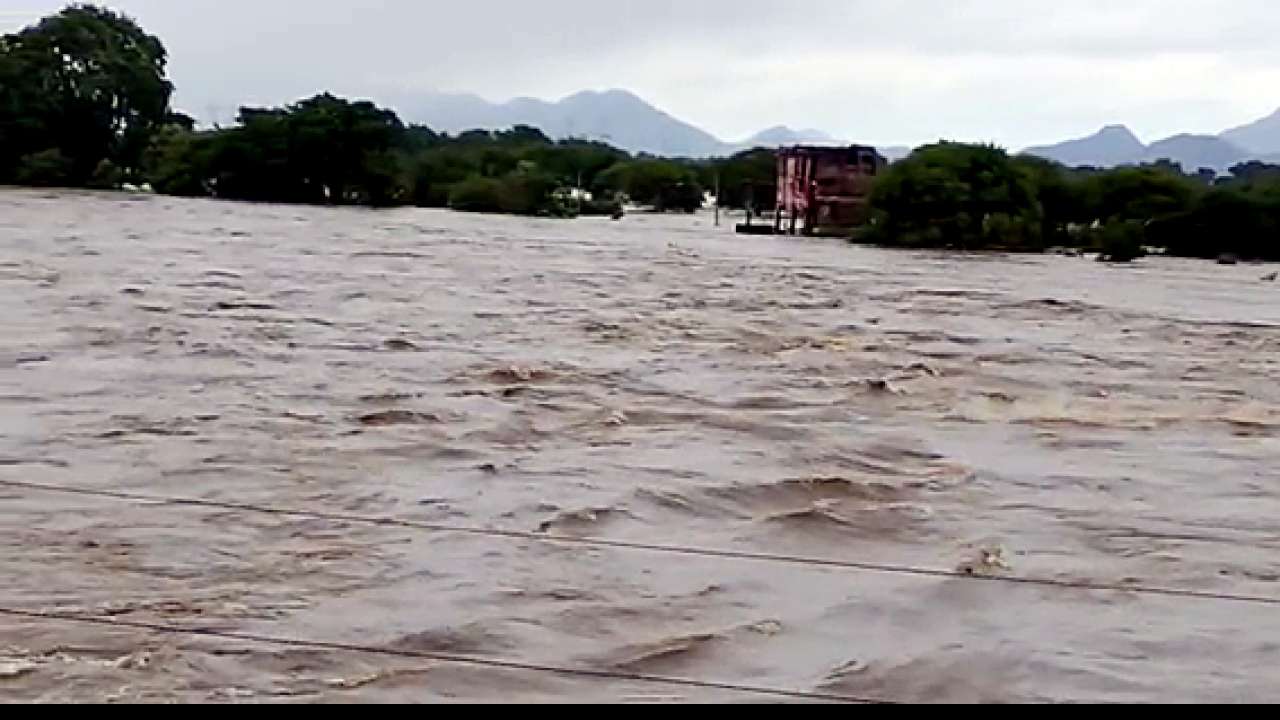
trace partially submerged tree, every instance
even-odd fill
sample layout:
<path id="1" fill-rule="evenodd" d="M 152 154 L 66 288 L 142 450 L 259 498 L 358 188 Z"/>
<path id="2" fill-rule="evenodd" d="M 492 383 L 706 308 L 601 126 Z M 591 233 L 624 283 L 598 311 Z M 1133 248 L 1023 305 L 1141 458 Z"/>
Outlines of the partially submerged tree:
<path id="1" fill-rule="evenodd" d="M 876 182 L 871 199 L 875 220 L 868 239 L 885 244 L 924 248 L 1038 250 L 1043 248 L 1044 211 L 1039 201 L 1031 173 L 1011 159 L 1005 151 L 991 146 L 942 143 L 918 149 L 908 158 L 890 167 Z"/>

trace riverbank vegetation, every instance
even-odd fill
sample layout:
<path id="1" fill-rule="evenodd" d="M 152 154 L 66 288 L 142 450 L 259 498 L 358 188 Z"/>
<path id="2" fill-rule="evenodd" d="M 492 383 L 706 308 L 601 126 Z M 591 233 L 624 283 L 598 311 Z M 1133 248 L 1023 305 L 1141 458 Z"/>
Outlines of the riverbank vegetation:
<path id="1" fill-rule="evenodd" d="M 166 75 L 168 57 L 163 43 L 126 17 L 106 9 L 78 4 L 0 40 L 0 184 L 101 188 L 148 184 L 157 192 L 183 196 L 294 203 L 442 207 L 467 211 L 556 216 L 618 213 L 625 200 L 660 211 L 692 211 L 702 206 L 704 195 L 693 162 L 634 156 L 600 142 L 571 139 L 555 141 L 530 126 L 501 131 L 476 130 L 451 136 L 402 121 L 392 110 L 324 94 L 279 108 L 242 108 L 233 127 L 196 129 L 193 120 L 169 109 L 173 88 Z"/>
<path id="2" fill-rule="evenodd" d="M 554 217 L 619 214 L 625 202 L 661 212 L 693 212 L 703 206 L 706 191 L 718 187 L 721 206 L 767 212 L 776 197 L 774 152 L 760 148 L 713 161 L 635 156 L 595 140 L 550 138 L 533 127 L 471 131 L 452 136 L 410 123 L 376 104 L 323 94 L 279 108 L 242 108 L 233 126 L 198 129 L 192 119 L 172 110 L 165 46 L 126 16 L 94 6 L 76 5 L 0 40 L 0 184 L 108 188 L 137 184 L 167 195 L 308 204 L 439 207 L 463 211 Z M 1069 168 L 984 145 L 940 143 L 920 148 L 878 177 L 871 198 L 871 221 L 857 232 L 854 240 L 898 247 L 1039 252 L 1054 248 L 1090 250 L 1115 261 L 1138 258 L 1153 246 L 1179 256 L 1280 260 L 1280 167 L 1253 162 L 1234 167 L 1227 176 L 1167 163 L 1111 169 Z"/>
<path id="3" fill-rule="evenodd" d="M 1207 258 L 1233 257 L 1280 261 L 1280 167 L 1253 162 L 1236 166 L 1224 177 L 1210 171 L 1187 172 L 1170 162 L 1112 169 L 1066 168 L 1036 157 L 1014 156 L 991 146 L 942 143 L 922 148 L 892 167 L 878 180 L 872 194 L 873 221 L 857 235 L 860 239 L 884 245 L 921 248 L 990 249 L 1037 252 L 1056 247 L 1096 251 L 1106 259 L 1122 261 L 1139 257 L 1149 248 L 1159 248 L 1173 255 Z"/>

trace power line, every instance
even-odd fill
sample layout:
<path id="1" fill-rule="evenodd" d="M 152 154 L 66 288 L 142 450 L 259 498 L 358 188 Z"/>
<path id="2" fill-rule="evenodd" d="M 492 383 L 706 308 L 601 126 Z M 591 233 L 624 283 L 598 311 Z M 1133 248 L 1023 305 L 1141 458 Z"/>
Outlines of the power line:
<path id="1" fill-rule="evenodd" d="M 1140 585 L 1119 585 L 1082 581 L 979 574 L 895 564 L 830 559 L 780 554 L 655 544 L 617 540 L 556 536 L 540 533 L 423 522 L 384 517 L 282 508 L 212 500 L 147 495 L 18 481 L 0 480 L 0 486 L 145 504 L 158 504 L 238 511 L 269 515 L 407 529 L 437 533 L 466 535 L 564 545 L 757 562 L 765 562 L 873 573 L 941 579 L 951 579 L 1097 592 L 1110 592 L 1185 599 L 1218 601 L 1280 607 L 1280 598 L 1273 597 Z"/>
<path id="2" fill-rule="evenodd" d="M 697 689 L 726 691 L 768 697 L 838 703 L 872 705 L 897 704 L 888 701 L 841 694 L 805 691 L 629 672 L 545 665 L 525 661 L 484 658 L 446 653 L 438 653 L 258 634 L 217 630 L 205 628 L 185 628 L 164 624 L 0 607 L 0 615 L 21 619 L 72 623 L 147 631 L 164 634 L 207 638 L 304 649 L 359 653 L 498 669 L 545 673 L 563 676 L 656 684 Z"/>

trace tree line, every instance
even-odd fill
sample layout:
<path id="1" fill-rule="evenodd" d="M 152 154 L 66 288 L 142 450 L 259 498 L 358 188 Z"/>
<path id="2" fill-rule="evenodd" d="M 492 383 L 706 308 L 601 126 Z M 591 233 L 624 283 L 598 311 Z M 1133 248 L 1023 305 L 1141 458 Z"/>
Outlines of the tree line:
<path id="1" fill-rule="evenodd" d="M 0 184 L 110 188 L 131 182 L 170 195 L 294 203 L 445 207 L 468 211 L 558 216 L 617 212 L 624 199 L 662 211 L 692 212 L 703 205 L 704 191 L 696 163 L 630 154 L 596 141 L 570 139 L 554 141 L 531 126 L 495 132 L 480 129 L 451 136 L 405 122 L 390 110 L 324 93 L 281 108 L 242 108 L 233 127 L 196 130 L 194 120 L 170 110 L 173 87 L 166 75 L 168 56 L 163 43 L 125 16 L 93 5 L 74 5 L 17 33 L 0 37 Z"/>
<path id="2" fill-rule="evenodd" d="M 1150 247 L 1186 257 L 1280 260 L 1280 167 L 1253 161 L 1235 166 L 1224 177 L 1211 170 L 1186 171 L 1171 161 L 1113 169 L 1067 168 L 1037 157 L 1013 156 L 995 146 L 941 143 L 918 149 L 906 159 L 895 164 L 875 183 L 871 199 L 872 221 L 858 232 L 858 239 L 886 245 L 918 248 L 989 249 L 1038 252 L 1055 247 L 1096 251 L 1106 260 L 1127 261 L 1144 255 Z"/>
<path id="3" fill-rule="evenodd" d="M 619 213 L 624 198 L 660 210 L 694 211 L 703 205 L 703 191 L 692 168 L 684 163 L 656 158 L 637 158 L 603 143 L 571 139 L 554 141 L 537 129 L 521 125 L 505 131 L 473 130 L 449 137 L 422 126 L 404 124 L 394 113 L 366 101 L 354 101 L 323 94 L 280 109 L 241 109 L 236 126 L 199 132 L 172 125 L 157 134 L 142 162 L 142 175 L 158 192 L 177 195 L 294 203 L 390 206 L 446 207 L 461 211 L 562 217 Z"/>
<path id="4" fill-rule="evenodd" d="M 458 210 L 558 217 L 618 213 L 626 200 L 660 211 L 693 212 L 703 205 L 706 190 L 718 187 L 721 206 L 768 212 L 777 193 L 774 152 L 760 148 L 712 161 L 635 156 L 604 143 L 579 139 L 552 140 L 536 128 L 521 126 L 501 131 L 475 130 L 452 136 L 403 121 L 390 109 L 324 94 L 279 108 L 242 108 L 231 127 L 199 129 L 191 118 L 172 111 L 165 46 L 126 16 L 93 5 L 74 5 L 16 33 L 0 37 L 0 184 L 99 188 L 146 184 L 167 195 L 311 204 L 442 207 Z M 1154 246 L 1182 256 L 1280 259 L 1280 166 L 1247 162 L 1220 178 L 1212 171 L 1187 172 L 1170 162 L 1112 169 L 1070 168 L 985 145 L 940 143 L 920 148 L 877 178 L 870 200 L 870 221 L 855 232 L 855 240 L 899 247 L 1040 252 L 1055 247 L 1095 250 L 1107 259 L 1130 260 Z"/>

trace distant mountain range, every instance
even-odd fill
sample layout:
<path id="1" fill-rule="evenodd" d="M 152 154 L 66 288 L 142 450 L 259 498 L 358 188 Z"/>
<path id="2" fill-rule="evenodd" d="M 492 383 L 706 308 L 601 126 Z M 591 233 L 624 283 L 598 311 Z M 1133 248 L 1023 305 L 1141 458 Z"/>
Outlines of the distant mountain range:
<path id="1" fill-rule="evenodd" d="M 1280 109 L 1264 118 L 1244 126 L 1228 130 L 1220 135 L 1222 139 L 1248 151 L 1252 153 L 1275 157 L 1280 155 Z"/>
<path id="2" fill-rule="evenodd" d="M 665 113 L 632 93 L 621 89 L 601 92 L 581 92 L 554 103 L 527 97 L 494 104 L 473 94 L 433 94 L 403 99 L 395 104 L 405 118 L 443 132 L 456 133 L 475 128 L 502 129 L 521 124 L 536 127 L 553 138 L 579 138 L 604 141 L 632 152 L 675 157 L 706 157 L 721 156 L 756 147 L 777 147 L 799 144 L 840 145 L 841 141 L 819 130 L 795 130 L 782 126 L 770 128 L 740 142 L 726 142 L 699 128 Z"/>
<path id="3" fill-rule="evenodd" d="M 520 98 L 503 103 L 492 103 L 473 95 L 436 94 L 414 99 L 400 107 L 401 115 L 440 131 L 454 133 L 476 128 L 503 129 L 522 124 L 537 127 L 553 138 L 578 138 L 604 141 L 632 152 L 682 157 L 706 157 L 725 154 L 731 147 L 709 133 L 665 113 L 627 91 L 611 90 L 604 92 L 581 92 L 554 103 L 530 98 Z"/>
<path id="4" fill-rule="evenodd" d="M 1049 146 L 1028 148 L 1025 153 L 1051 159 L 1069 166 L 1082 166 L 1087 165 L 1110 166 L 1139 161 L 1148 149 L 1127 127 L 1115 125 L 1104 128 L 1094 135 Z"/>
<path id="5" fill-rule="evenodd" d="M 1124 125 L 1107 126 L 1094 135 L 1057 144 L 1026 149 L 1024 153 L 1051 159 L 1069 166 L 1084 166 L 1109 167 L 1158 161 L 1164 159 L 1179 163 L 1189 173 L 1206 167 L 1222 173 L 1237 164 L 1251 160 L 1271 162 L 1280 161 L 1280 111 L 1257 122 L 1215 135 L 1180 134 L 1146 145 Z"/>
<path id="6" fill-rule="evenodd" d="M 825 145 L 840 145 L 841 141 L 822 131 L 814 129 L 794 130 L 785 126 L 777 126 L 756 134 L 738 145 L 757 147 L 779 147 L 802 144 Z"/>
<path id="7" fill-rule="evenodd" d="M 553 138 L 579 138 L 604 141 L 635 153 L 697 158 L 721 156 L 756 147 L 777 147 L 800 144 L 839 145 L 847 142 L 817 129 L 796 130 L 783 126 L 770 128 L 740 142 L 729 142 L 660 110 L 627 90 L 585 91 L 554 102 L 522 97 L 503 103 L 493 103 L 472 94 L 431 94 L 408 97 L 394 103 L 405 118 L 451 134 L 474 128 L 503 129 L 522 124 L 537 127 Z M 1031 148 L 1023 151 L 1068 165 L 1108 167 L 1167 159 L 1180 163 L 1188 172 L 1207 167 L 1222 172 L 1238 163 L 1253 159 L 1280 163 L 1280 110 L 1265 119 L 1215 135 L 1178 135 L 1147 145 L 1124 125 L 1109 125 L 1093 135 L 1057 144 Z M 911 150 L 903 145 L 879 148 L 892 161 L 906 156 Z"/>

